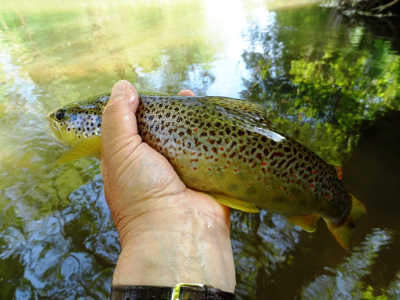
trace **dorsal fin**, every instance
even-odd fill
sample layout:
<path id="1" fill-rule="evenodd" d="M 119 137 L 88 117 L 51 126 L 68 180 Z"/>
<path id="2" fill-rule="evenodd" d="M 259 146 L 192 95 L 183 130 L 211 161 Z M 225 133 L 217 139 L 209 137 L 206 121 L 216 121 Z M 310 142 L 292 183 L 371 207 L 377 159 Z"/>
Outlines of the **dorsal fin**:
<path id="1" fill-rule="evenodd" d="M 211 96 L 213 97 L 202 97 L 200 99 L 203 103 L 207 102 L 208 103 L 212 103 L 229 111 L 235 112 L 237 114 L 249 117 L 255 121 L 262 122 L 270 126 L 270 122 L 268 121 L 267 116 L 266 109 L 260 104 L 255 103 L 248 101 L 225 97 L 217 97 Z"/>
<path id="2" fill-rule="evenodd" d="M 230 120 L 233 125 L 242 127 L 244 129 L 267 137 L 277 142 L 279 142 L 286 139 L 286 137 L 273 128 L 267 118 L 266 110 L 260 105 L 253 103 L 247 101 L 223 97 L 199 97 L 196 99 L 205 105 L 215 104 L 215 110 L 223 114 L 226 120 Z"/>

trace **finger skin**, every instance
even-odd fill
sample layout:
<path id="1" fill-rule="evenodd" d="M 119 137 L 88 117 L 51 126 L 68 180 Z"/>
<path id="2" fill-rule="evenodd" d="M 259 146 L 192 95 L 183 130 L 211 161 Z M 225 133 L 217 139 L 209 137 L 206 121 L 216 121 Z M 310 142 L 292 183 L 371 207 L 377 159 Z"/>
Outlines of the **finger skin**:
<path id="1" fill-rule="evenodd" d="M 120 147 L 121 141 L 126 140 L 132 141 L 132 137 L 138 135 L 138 129 L 135 115 L 139 102 L 138 92 L 135 89 L 128 81 L 123 80 L 116 83 L 113 88 L 110 99 L 103 112 L 102 119 L 102 134 L 103 148 L 107 148 L 107 153 L 115 153 Z"/>
<path id="2" fill-rule="evenodd" d="M 196 95 L 192 92 L 194 91 L 188 90 L 181 90 L 178 94 L 178 95 L 183 96 L 194 96 Z"/>

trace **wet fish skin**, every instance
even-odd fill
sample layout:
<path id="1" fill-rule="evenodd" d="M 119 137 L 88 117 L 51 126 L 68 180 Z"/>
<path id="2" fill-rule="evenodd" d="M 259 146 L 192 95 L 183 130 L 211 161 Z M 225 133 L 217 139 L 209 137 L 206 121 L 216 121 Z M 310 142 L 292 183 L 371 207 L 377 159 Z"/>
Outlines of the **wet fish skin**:
<path id="1" fill-rule="evenodd" d="M 344 247 L 348 246 L 351 228 L 356 220 L 365 210 L 361 203 L 346 191 L 342 182 L 338 177 L 335 167 L 328 164 L 311 151 L 296 141 L 278 132 L 272 128 L 263 109 L 257 105 L 241 100 L 223 97 L 201 97 L 141 95 L 136 117 L 138 122 L 139 133 L 144 141 L 167 157 L 181 178 L 188 187 L 209 193 L 225 205 L 248 211 L 256 210 L 256 207 L 294 217 L 295 223 L 306 226 L 308 222 L 312 231 L 317 219 L 322 216 L 338 240 Z M 74 148 L 78 148 L 82 142 L 101 135 L 101 113 L 110 96 L 103 95 L 86 102 L 62 108 L 49 115 L 51 126 L 59 139 Z M 335 230 L 339 228 L 342 230 L 348 227 L 339 237 Z M 353 207 L 357 210 L 355 215 L 351 213 Z M 93 148 L 100 147 L 98 142 Z"/>

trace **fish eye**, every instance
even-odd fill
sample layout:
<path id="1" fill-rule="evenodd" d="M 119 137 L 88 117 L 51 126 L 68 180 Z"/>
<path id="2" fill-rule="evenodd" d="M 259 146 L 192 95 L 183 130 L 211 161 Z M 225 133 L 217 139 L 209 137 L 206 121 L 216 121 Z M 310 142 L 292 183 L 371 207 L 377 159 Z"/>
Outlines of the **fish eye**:
<path id="1" fill-rule="evenodd" d="M 64 118 L 65 112 L 65 110 L 61 109 L 59 109 L 56 113 L 55 115 L 56 119 L 60 121 Z"/>

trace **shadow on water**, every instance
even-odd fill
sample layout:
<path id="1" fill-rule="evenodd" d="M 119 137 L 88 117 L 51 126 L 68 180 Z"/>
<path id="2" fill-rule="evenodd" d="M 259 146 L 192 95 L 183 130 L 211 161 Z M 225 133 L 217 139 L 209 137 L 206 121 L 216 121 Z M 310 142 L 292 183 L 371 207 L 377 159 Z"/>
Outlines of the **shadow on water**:
<path id="1" fill-rule="evenodd" d="M 40 5 L 6 3 L 0 10 L 0 146 L 0 298 L 104 299 L 108 296 L 113 268 L 119 252 L 118 238 L 105 203 L 98 161 L 82 160 L 61 167 L 53 162 L 64 150 L 48 133 L 44 115 L 55 107 L 108 90 L 116 80 L 123 78 L 133 81 L 138 88 L 173 93 L 183 88 L 191 88 L 198 94 L 214 94 L 246 98 L 265 105 L 271 120 L 277 128 L 301 142 L 332 164 L 343 166 L 345 187 L 368 206 L 368 215 L 359 226 L 353 249 L 348 252 L 340 248 L 322 221 L 315 233 L 309 234 L 287 222 L 284 217 L 265 211 L 255 216 L 232 211 L 232 243 L 236 262 L 238 299 L 400 299 L 399 222 L 400 140 L 399 132 L 400 88 L 400 58 L 396 30 L 383 33 L 381 24 L 351 22 L 327 9 L 316 6 L 296 6 L 296 1 L 280 1 L 274 10 L 262 3 L 234 1 L 229 3 L 230 10 L 222 17 L 228 2 L 182 1 L 159 3 L 138 0 L 134 5 L 116 1 L 66 3 L 61 9 L 54 1 L 40 0 Z"/>

